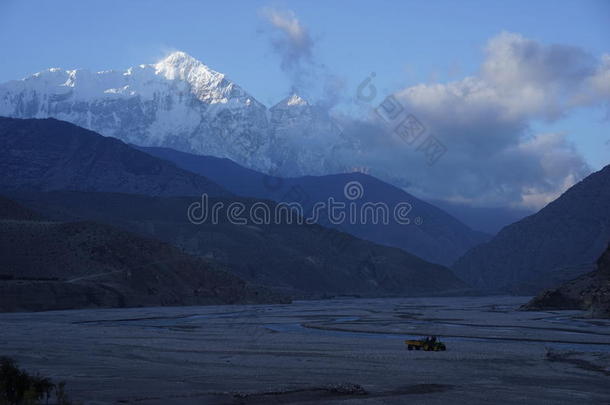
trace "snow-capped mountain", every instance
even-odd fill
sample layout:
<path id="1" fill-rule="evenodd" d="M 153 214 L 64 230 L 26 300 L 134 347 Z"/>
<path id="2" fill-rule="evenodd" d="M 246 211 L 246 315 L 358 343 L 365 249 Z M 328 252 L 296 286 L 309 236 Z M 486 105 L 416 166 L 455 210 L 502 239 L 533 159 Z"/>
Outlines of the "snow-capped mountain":
<path id="1" fill-rule="evenodd" d="M 325 111 L 309 104 L 297 95 L 292 95 L 269 109 L 221 73 L 215 71 L 183 52 L 175 52 L 155 64 L 141 65 L 122 71 L 100 71 L 49 69 L 25 78 L 0 85 L 0 116 L 23 118 L 58 118 L 127 142 L 144 146 L 164 146 L 187 152 L 229 158 L 239 163 L 262 171 L 280 173 L 284 175 L 323 174 L 341 170 L 332 155 L 332 148 L 346 147 L 347 143 L 338 127 Z"/>

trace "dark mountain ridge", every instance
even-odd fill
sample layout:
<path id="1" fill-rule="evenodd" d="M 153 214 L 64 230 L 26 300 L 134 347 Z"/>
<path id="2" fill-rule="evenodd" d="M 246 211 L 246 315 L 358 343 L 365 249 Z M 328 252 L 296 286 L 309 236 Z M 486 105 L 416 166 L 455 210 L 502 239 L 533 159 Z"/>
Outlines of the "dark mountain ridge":
<path id="1" fill-rule="evenodd" d="M 177 167 L 171 163 L 136 150 L 116 139 L 102 136 L 96 133 L 66 122 L 53 119 L 17 119 L 0 117 L 0 170 L 3 175 L 0 179 L 0 186 L 4 189 L 28 189 L 41 191 L 58 190 L 107 191 L 152 195 L 199 195 L 204 192 L 216 196 L 229 196 L 229 192 L 208 179 Z"/>
<path id="2" fill-rule="evenodd" d="M 371 296 L 396 295 L 432 295 L 464 292 L 468 288 L 445 267 L 433 264 L 396 248 L 391 248 L 362 240 L 342 232 L 317 225 L 301 225 L 287 221 L 258 225 L 253 224 L 239 225 L 227 220 L 226 213 L 230 204 L 242 204 L 249 209 L 256 203 L 274 208 L 275 202 L 235 197 L 204 177 L 178 168 L 173 164 L 134 150 L 122 143 L 59 121 L 51 120 L 22 120 L 4 119 L 0 128 L 0 155 L 4 160 L 0 167 L 0 188 L 23 204 L 54 221 L 93 221 L 119 227 L 127 231 L 164 241 L 195 255 L 222 263 L 233 272 L 255 284 L 270 286 L 295 296 L 314 297 L 342 294 L 355 294 Z M 210 196 L 210 204 L 220 203 L 224 206 L 220 223 L 192 224 L 187 215 L 190 205 L 201 200 L 202 193 Z M 173 197 L 184 192 L 192 197 Z M 50 192 L 43 190 L 72 190 Z"/>
<path id="3" fill-rule="evenodd" d="M 571 279 L 590 270 L 591 266 L 604 250 L 610 238 L 610 165 L 588 176 L 538 212 L 504 228 L 490 241 L 472 249 L 456 262 L 453 268 L 460 277 L 475 287 L 486 290 L 533 294 L 541 290 Z"/>
<path id="4" fill-rule="evenodd" d="M 309 298 L 340 295 L 383 296 L 412 296 L 462 294 L 471 290 L 446 267 L 427 262 L 400 249 L 375 244 L 336 230 L 314 225 L 281 222 L 265 225 L 235 225 L 226 219 L 226 208 L 230 203 L 241 202 L 248 208 L 261 200 L 233 198 L 227 201 L 216 197 L 209 200 L 210 205 L 221 201 L 225 207 L 219 211 L 219 222 L 190 223 L 186 213 L 189 206 L 198 200 L 194 197 L 156 197 L 112 193 L 58 192 L 43 193 L 16 192 L 11 196 L 29 208 L 39 211 L 53 220 L 70 221 L 90 220 L 116 226 L 139 234 L 168 242 L 189 253 L 219 262 L 244 279 L 258 285 L 264 285 L 294 297 Z"/>
<path id="5" fill-rule="evenodd" d="M 563 284 L 558 287 L 544 291 L 537 296 L 524 306 L 524 309 L 531 310 L 588 310 L 591 317 L 610 318 L 610 244 L 607 249 L 597 261 L 595 270 Z"/>
<path id="6" fill-rule="evenodd" d="M 363 221 L 333 223 L 327 220 L 319 223 L 377 243 L 401 248 L 429 261 L 446 265 L 450 265 L 470 248 L 489 239 L 488 235 L 474 231 L 444 211 L 413 196 L 398 188 L 366 174 L 354 173 L 286 178 L 267 175 L 241 166 L 228 159 L 190 154 L 166 148 L 136 147 L 140 150 L 157 157 L 171 161 L 181 168 L 204 175 L 237 195 L 273 200 L 277 202 L 296 202 L 301 204 L 306 212 L 311 212 L 315 202 L 325 202 L 331 197 L 339 203 L 354 203 L 360 213 L 364 204 L 383 202 L 392 210 L 397 204 L 405 202 L 411 205 L 412 210 L 408 213 L 411 223 L 407 225 L 393 221 L 391 216 L 388 224 L 363 223 Z M 353 200 L 346 198 L 345 186 L 356 182 L 362 187 L 363 195 Z M 328 218 L 327 211 L 321 214 L 322 219 Z"/>

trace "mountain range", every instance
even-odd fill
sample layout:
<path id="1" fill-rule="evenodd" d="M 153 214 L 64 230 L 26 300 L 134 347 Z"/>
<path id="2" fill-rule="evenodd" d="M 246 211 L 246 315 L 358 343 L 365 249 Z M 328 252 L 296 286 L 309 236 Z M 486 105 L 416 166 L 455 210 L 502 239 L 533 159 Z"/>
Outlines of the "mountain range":
<path id="1" fill-rule="evenodd" d="M 273 208 L 275 202 L 235 196 L 213 181 L 196 174 L 176 167 L 173 163 L 148 155 L 121 142 L 55 119 L 29 120 L 0 118 L 0 190 L 27 207 L 56 222 L 94 221 L 169 243 L 187 253 L 211 260 L 251 283 L 270 287 L 294 297 L 316 297 L 344 294 L 375 296 L 392 295 L 430 295 L 466 292 L 469 288 L 446 267 L 428 262 L 402 250 L 369 242 L 345 233 L 315 224 L 301 224 L 284 221 L 258 225 L 238 225 L 227 220 L 227 207 L 232 203 L 243 203 L 248 209 L 255 203 L 264 203 Z M 190 206 L 210 191 L 210 204 L 223 203 L 218 222 L 192 223 L 187 215 Z"/>
<path id="2" fill-rule="evenodd" d="M 53 117 L 140 146 L 165 147 L 194 154 L 227 158 L 243 166 L 263 173 L 286 177 L 347 173 L 355 171 L 353 157 L 361 156 L 365 148 L 357 136 L 352 136 L 353 129 L 344 131 L 338 120 L 332 117 L 327 108 L 309 103 L 297 94 L 292 93 L 275 105 L 268 108 L 223 74 L 213 70 L 184 52 L 176 51 L 156 63 L 134 66 L 123 71 L 109 70 L 94 72 L 80 69 L 70 70 L 51 68 L 20 79 L 0 84 L 0 116 L 20 118 L 42 118 Z M 472 210 L 443 201 L 435 202 L 430 201 L 474 229 L 493 234 L 502 226 L 525 216 L 521 211 L 497 209 L 492 212 L 482 209 Z M 382 171 L 377 173 L 384 181 L 401 186 L 408 184 L 408 180 Z"/>
<path id="3" fill-rule="evenodd" d="M 595 259 L 604 251 L 610 237 L 610 166 L 590 175 L 540 211 L 504 228 L 489 241 L 476 245 L 486 237 L 470 229 L 441 210 L 373 177 L 358 173 L 317 176 L 276 177 L 243 167 L 229 159 L 195 155 L 165 148 L 137 147 L 55 119 L 24 119 L 0 118 L 0 190 L 28 208 L 59 224 L 93 221 L 168 243 L 188 254 L 209 260 L 255 286 L 263 286 L 292 297 L 321 297 L 346 294 L 367 296 L 461 294 L 470 292 L 469 288 L 447 268 L 429 262 L 448 263 L 470 248 L 453 266 L 456 275 L 481 292 L 533 294 L 593 271 Z M 403 227 L 340 223 L 297 224 L 285 222 L 259 225 L 238 225 L 226 221 L 215 224 L 193 224 L 186 216 L 187 209 L 204 194 L 224 204 L 223 215 L 231 203 L 239 202 L 248 209 L 261 202 L 273 208 L 281 202 L 300 202 L 308 210 L 312 203 L 332 197 L 341 202 L 351 202 L 360 207 L 367 202 L 381 201 L 389 205 L 399 202 L 410 203 L 413 223 Z M 345 185 L 356 182 L 362 189 L 356 201 L 347 194 Z M 20 232 L 14 225 L 5 224 L 9 237 Z M 6 211 L 21 209 L 7 203 Z M 39 215 L 31 213 L 33 222 Z"/>
<path id="4" fill-rule="evenodd" d="M 166 148 L 144 147 L 135 147 L 149 154 L 174 163 L 180 168 L 203 175 L 235 194 L 280 202 L 295 202 L 302 205 L 305 213 L 311 213 L 315 204 L 332 198 L 339 203 L 348 204 L 353 202 L 358 212 L 362 212 L 364 204 L 384 203 L 391 208 L 402 202 L 408 203 L 412 207 L 408 215 L 411 222 L 407 224 L 402 224 L 390 218 L 389 223 L 366 221 L 343 221 L 336 223 L 326 220 L 322 224 L 377 243 L 401 248 L 426 260 L 449 266 L 469 249 L 489 239 L 489 235 L 474 231 L 450 215 L 434 206 L 419 199 L 399 188 L 395 187 L 376 178 L 362 173 L 350 173 L 320 176 L 280 177 L 265 174 L 241 166 L 230 160 L 207 156 L 194 155 Z M 354 200 L 345 194 L 346 184 L 358 186 L 363 194 Z M 320 218 L 328 218 L 328 205 L 321 213 Z"/>
<path id="5" fill-rule="evenodd" d="M 283 175 L 324 174 L 347 170 L 338 161 L 336 153 L 357 152 L 358 145 L 346 138 L 341 129 L 324 109 L 311 105 L 294 93 L 269 109 L 239 86 L 184 52 L 174 52 L 156 64 L 140 65 L 121 71 L 110 70 L 97 72 L 52 68 L 32 75 L 22 80 L 15 80 L 0 85 L 0 116 L 23 118 L 41 118 L 54 117 L 126 142 L 146 146 L 162 146 L 193 153 L 229 158 L 236 162 L 265 172 L 280 171 Z"/>

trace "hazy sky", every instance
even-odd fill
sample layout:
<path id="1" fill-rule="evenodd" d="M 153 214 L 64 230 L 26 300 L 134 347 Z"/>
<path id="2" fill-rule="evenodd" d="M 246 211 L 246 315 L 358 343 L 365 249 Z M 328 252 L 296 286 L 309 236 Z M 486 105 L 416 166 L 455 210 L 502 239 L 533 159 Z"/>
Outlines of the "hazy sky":
<path id="1" fill-rule="evenodd" d="M 515 171 L 514 178 L 495 174 L 522 191 L 527 187 L 533 200 L 555 193 L 583 174 L 583 163 L 595 171 L 610 162 L 609 100 L 610 90 L 610 55 L 610 1 L 601 1 L 245 1 L 46 1 L 0 0 L 0 82 L 17 79 L 50 67 L 85 68 L 93 70 L 122 69 L 138 64 L 154 62 L 173 50 L 182 50 L 223 73 L 269 107 L 280 100 L 294 87 L 313 101 L 322 101 L 352 115 L 360 111 L 354 101 L 357 85 L 373 71 L 379 95 L 375 104 L 393 92 L 440 134 L 451 132 L 452 139 L 446 141 L 454 156 L 440 167 L 447 171 L 481 155 L 480 163 L 470 166 L 463 176 L 489 169 Z M 541 175 L 539 185 L 517 184 L 521 176 Z M 497 180 L 491 177 L 482 182 L 472 181 L 473 194 Z M 455 194 L 465 198 L 468 183 Z M 544 176 L 554 176 L 558 179 L 550 186 Z"/>

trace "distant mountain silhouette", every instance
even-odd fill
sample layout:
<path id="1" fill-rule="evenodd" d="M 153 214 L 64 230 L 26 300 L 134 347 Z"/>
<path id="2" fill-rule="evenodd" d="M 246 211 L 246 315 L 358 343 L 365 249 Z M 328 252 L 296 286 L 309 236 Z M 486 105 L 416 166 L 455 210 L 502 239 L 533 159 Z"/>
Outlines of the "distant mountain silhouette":
<path id="1" fill-rule="evenodd" d="M 179 168 L 173 164 L 136 150 L 116 139 L 102 136 L 96 133 L 66 122 L 53 119 L 16 119 L 0 117 L 0 189 L 60 190 L 107 191 L 154 195 L 199 195 L 204 192 L 214 196 L 231 195 L 226 190 L 204 177 Z"/>
<path id="2" fill-rule="evenodd" d="M 490 235 L 495 235 L 504 227 L 535 213 L 535 210 L 523 208 L 503 207 L 474 207 L 466 203 L 461 203 L 442 200 L 430 200 L 429 202 L 450 214 L 474 230 L 484 232 Z"/>
<path id="3" fill-rule="evenodd" d="M 498 291 L 507 291 L 526 294 L 534 294 L 545 288 L 549 288 L 591 270 L 591 265 L 604 250 L 610 238 L 610 165 L 592 174 L 568 190 L 556 200 L 549 204 L 537 213 L 506 227 L 490 241 L 474 248 L 464 255 L 453 267 L 457 274 L 472 285 L 482 289 Z"/>
<path id="4" fill-rule="evenodd" d="M 287 302 L 287 298 L 258 287 L 253 287 L 212 261 L 191 256 L 165 243 L 146 238 L 105 225 L 89 222 L 58 222 L 25 218 L 22 213 L 31 211 L 25 208 L 17 211 L 18 204 L 0 196 L 0 213 L 15 212 L 14 218 L 4 214 L 0 220 L 0 255 L 2 262 L 0 273 L 0 311 L 45 310 L 100 307 L 126 307 L 141 306 Z"/>
<path id="5" fill-rule="evenodd" d="M 446 265 L 450 265 L 470 248 L 489 239 L 488 235 L 474 231 L 442 210 L 415 197 L 396 187 L 368 175 L 357 173 L 287 178 L 271 176 L 243 167 L 228 159 L 189 154 L 166 148 L 135 147 L 154 156 L 171 161 L 181 168 L 204 175 L 234 193 L 238 195 L 288 202 L 300 202 L 308 213 L 316 202 L 326 202 L 330 196 L 338 202 L 348 203 L 355 202 L 359 210 L 365 202 L 384 202 L 391 208 L 401 202 L 408 202 L 413 208 L 409 215 L 412 224 L 404 225 L 391 220 L 387 224 L 379 224 L 345 221 L 335 225 L 328 221 L 319 223 L 374 242 L 401 248 L 429 261 Z M 364 193 L 362 198 L 353 201 L 347 199 L 344 194 L 344 185 L 355 180 L 362 185 Z M 416 224 L 416 217 L 422 220 L 422 224 Z"/>
<path id="6" fill-rule="evenodd" d="M 599 317 L 610 318 L 610 244 L 604 254 L 598 259 L 595 270 L 585 274 L 573 280 L 566 282 L 558 287 L 547 290 L 541 293 L 524 306 L 524 309 L 535 310 L 559 310 L 563 309 L 570 310 L 578 309 L 585 310 L 589 310 L 592 317 Z"/>

